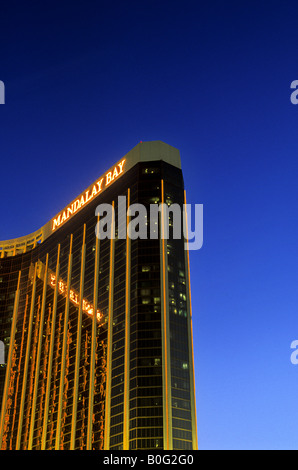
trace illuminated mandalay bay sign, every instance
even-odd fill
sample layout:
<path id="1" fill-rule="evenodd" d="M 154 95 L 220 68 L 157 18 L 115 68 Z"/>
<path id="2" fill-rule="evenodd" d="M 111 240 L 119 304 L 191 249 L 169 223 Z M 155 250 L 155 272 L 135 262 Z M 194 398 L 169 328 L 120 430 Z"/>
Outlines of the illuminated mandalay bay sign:
<path id="1" fill-rule="evenodd" d="M 76 200 L 60 213 L 57 217 L 53 219 L 52 224 L 52 231 L 54 231 L 61 226 L 79 211 L 82 207 L 86 205 L 90 202 L 107 187 L 116 180 L 119 176 L 123 174 L 124 170 L 125 158 L 121 162 L 116 165 L 113 169 L 109 171 L 101 178 L 90 188 L 86 191 Z"/>

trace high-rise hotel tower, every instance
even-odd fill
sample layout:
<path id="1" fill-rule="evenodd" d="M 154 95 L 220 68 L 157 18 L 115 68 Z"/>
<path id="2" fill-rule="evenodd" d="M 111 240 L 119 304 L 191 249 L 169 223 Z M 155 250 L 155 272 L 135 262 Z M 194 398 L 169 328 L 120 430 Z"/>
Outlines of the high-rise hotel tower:
<path id="1" fill-rule="evenodd" d="M 132 219 L 127 210 L 124 218 L 119 215 L 118 206 L 125 201 L 125 209 L 138 202 L 148 207 L 153 204 L 184 204 L 185 196 L 179 151 L 160 141 L 140 143 L 43 227 L 29 236 L 0 243 L 0 340 L 5 346 L 5 364 L 0 364 L 0 449 L 83 449 L 127 450 L 132 449 L 197 449 L 197 439 L 193 357 L 191 301 L 188 252 L 185 248 L 185 239 L 163 238 L 164 216 L 160 218 L 154 235 L 145 239 L 126 236 L 126 229 Z M 116 235 L 101 239 L 95 233 L 99 218 L 95 208 L 104 202 L 114 208 L 110 225 Z"/>

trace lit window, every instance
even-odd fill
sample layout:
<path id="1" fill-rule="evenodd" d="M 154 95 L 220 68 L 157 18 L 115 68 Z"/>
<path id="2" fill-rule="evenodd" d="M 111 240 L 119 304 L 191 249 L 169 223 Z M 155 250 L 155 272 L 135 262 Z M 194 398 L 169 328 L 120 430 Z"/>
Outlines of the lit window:
<path id="1" fill-rule="evenodd" d="M 150 266 L 142 266 L 142 272 L 149 272 L 151 270 Z"/>

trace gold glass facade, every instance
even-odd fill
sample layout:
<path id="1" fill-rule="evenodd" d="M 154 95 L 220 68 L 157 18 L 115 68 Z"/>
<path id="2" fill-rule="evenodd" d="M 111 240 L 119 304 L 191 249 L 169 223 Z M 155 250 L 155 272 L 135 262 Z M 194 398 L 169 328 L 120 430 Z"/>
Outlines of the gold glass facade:
<path id="1" fill-rule="evenodd" d="M 106 185 L 93 185 L 80 197 L 82 208 L 74 202 L 33 236 L 0 243 L 0 340 L 5 341 L 6 363 L 0 367 L 0 397 L 2 401 L 0 421 L 0 449 L 80 449 L 84 450 L 173 449 L 197 449 L 197 440 L 192 341 L 192 323 L 188 252 L 184 250 L 184 240 L 162 239 L 163 218 L 154 239 L 123 239 L 117 236 L 118 230 L 126 230 L 131 218 L 118 219 L 118 196 L 126 196 L 126 208 L 135 203 L 141 203 L 146 207 L 153 203 L 183 204 L 185 196 L 178 150 L 161 142 L 147 142 L 139 144 L 119 162 L 127 162 L 106 173 Z M 99 203 L 110 203 L 115 208 L 111 230 L 116 229 L 116 237 L 102 240 L 95 236 L 97 221 L 95 210 Z"/>

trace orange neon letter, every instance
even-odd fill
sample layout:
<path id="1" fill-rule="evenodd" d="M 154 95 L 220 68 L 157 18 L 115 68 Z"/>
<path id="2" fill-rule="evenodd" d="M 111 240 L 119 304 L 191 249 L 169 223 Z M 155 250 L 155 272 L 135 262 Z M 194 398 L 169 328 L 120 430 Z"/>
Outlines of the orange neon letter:
<path id="1" fill-rule="evenodd" d="M 106 186 L 107 186 L 111 183 L 112 179 L 112 172 L 108 172 L 106 175 Z"/>
<path id="2" fill-rule="evenodd" d="M 60 226 L 61 222 L 61 213 L 55 220 L 54 218 L 52 230 L 54 231 L 56 228 Z"/>
<path id="3" fill-rule="evenodd" d="M 119 175 L 120 174 L 123 172 L 123 166 L 126 160 L 124 160 L 126 159 L 122 160 L 122 162 L 118 164 L 118 165 L 120 169 Z"/>

